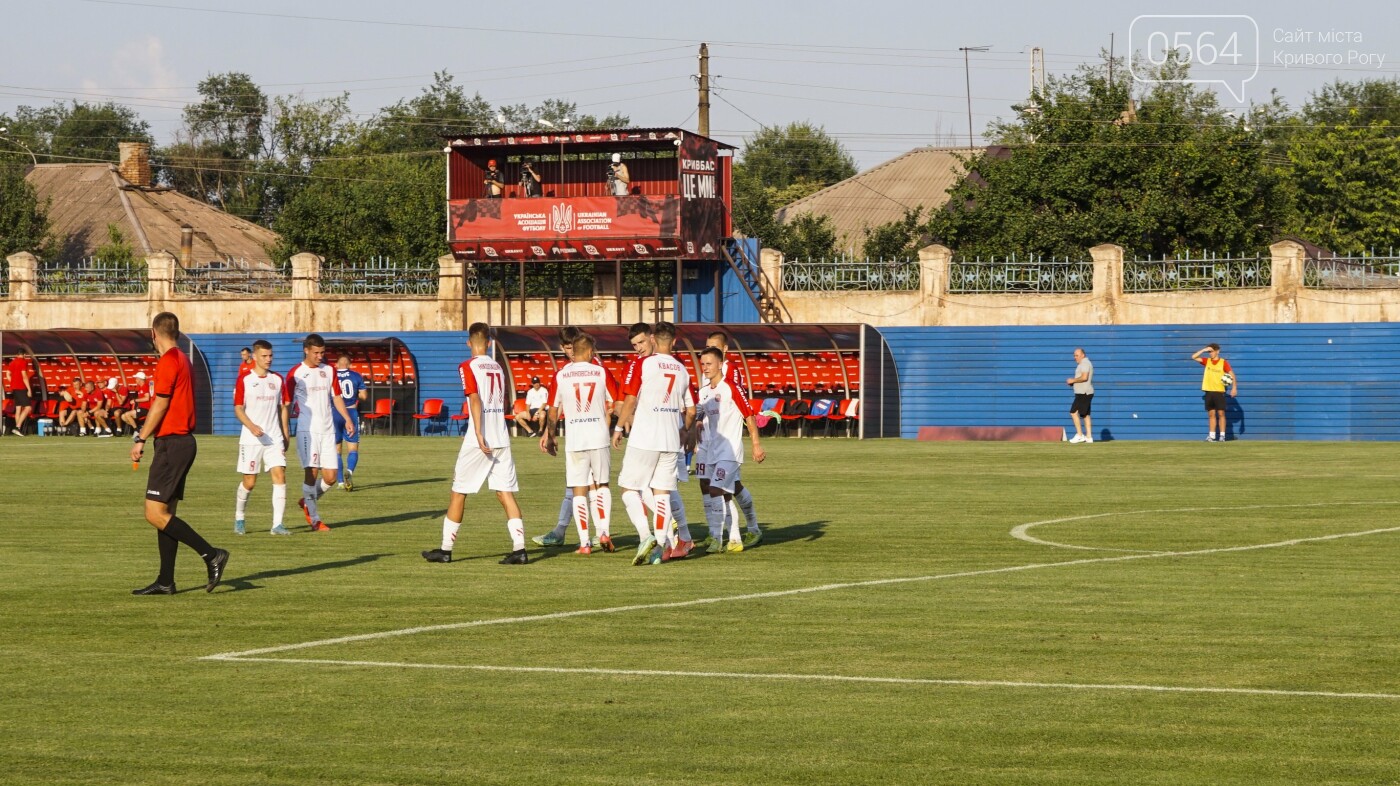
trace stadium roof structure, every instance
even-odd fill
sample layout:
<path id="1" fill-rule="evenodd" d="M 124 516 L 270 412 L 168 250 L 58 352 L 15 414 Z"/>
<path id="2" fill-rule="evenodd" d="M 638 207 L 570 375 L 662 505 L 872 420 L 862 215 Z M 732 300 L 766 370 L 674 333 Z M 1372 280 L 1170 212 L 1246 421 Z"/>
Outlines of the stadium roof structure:
<path id="1" fill-rule="evenodd" d="M 59 242 L 58 260 L 71 261 L 93 255 L 96 249 L 108 242 L 108 224 L 116 225 L 139 255 L 167 251 L 181 259 L 182 227 L 194 228 L 191 264 L 197 266 L 216 261 L 245 260 L 253 268 L 269 264 L 266 248 L 281 240 L 277 233 L 166 187 L 135 185 L 123 178 L 116 165 L 104 163 L 77 163 L 69 164 L 40 164 L 31 168 L 25 178 L 34 189 L 41 204 L 47 200 L 50 225 Z"/>
<path id="2" fill-rule="evenodd" d="M 779 209 L 775 217 L 784 224 L 800 215 L 809 213 L 828 216 L 834 222 L 839 246 L 855 249 L 863 244 L 865 230 L 901 219 L 906 210 L 923 207 L 925 215 L 942 207 L 948 200 L 948 191 L 965 173 L 960 157 L 968 157 L 969 147 L 922 147 L 912 150 Z"/>

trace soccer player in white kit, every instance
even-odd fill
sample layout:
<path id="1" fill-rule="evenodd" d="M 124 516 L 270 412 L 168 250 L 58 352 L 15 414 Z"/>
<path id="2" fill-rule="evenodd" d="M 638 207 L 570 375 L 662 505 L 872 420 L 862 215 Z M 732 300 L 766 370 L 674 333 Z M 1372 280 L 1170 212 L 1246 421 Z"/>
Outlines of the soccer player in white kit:
<path id="1" fill-rule="evenodd" d="M 340 395 L 335 370 L 324 363 L 325 341 L 320 335 L 312 333 L 303 340 L 303 360 L 289 371 L 284 385 L 284 401 L 298 409 L 297 440 L 299 459 L 305 470 L 300 505 L 312 531 L 324 532 L 330 529 L 319 517 L 318 499 L 336 485 L 338 466 L 338 458 L 332 414 L 333 407 L 345 422 L 346 435 L 354 433 L 355 427 Z"/>
<path id="2" fill-rule="evenodd" d="M 253 367 L 241 372 L 235 386 L 234 412 L 241 424 L 237 470 L 243 476 L 236 493 L 234 533 L 244 535 L 247 503 L 260 471 L 269 472 L 272 484 L 272 525 L 269 533 L 276 535 L 291 534 L 283 525 L 286 500 L 286 452 L 289 429 L 289 410 L 284 400 L 282 376 L 270 371 L 273 354 L 272 344 L 261 339 L 253 343 L 252 353 Z"/>
<path id="3" fill-rule="evenodd" d="M 701 370 L 706 382 L 700 389 L 699 422 L 701 435 L 697 455 L 703 468 L 701 483 L 706 494 L 704 504 L 710 535 L 709 553 L 744 551 L 744 544 L 740 537 L 737 512 L 734 508 L 734 492 L 739 483 L 744 454 L 742 442 L 744 427 L 748 425 L 754 461 L 762 463 L 766 456 L 761 444 L 757 426 L 744 389 L 725 377 L 723 352 L 715 347 L 707 347 L 700 355 Z M 728 547 L 724 546 L 723 528 L 727 517 L 731 520 Z"/>
<path id="4" fill-rule="evenodd" d="M 572 513 L 581 544 L 576 553 L 591 554 L 588 522 L 592 502 L 599 546 L 606 552 L 615 552 L 610 535 L 611 490 L 608 485 L 611 462 L 611 449 L 608 427 L 608 403 L 614 399 L 608 370 L 593 362 L 596 340 L 586 333 L 580 333 L 569 348 L 572 361 L 557 372 L 549 388 L 547 424 L 541 439 L 541 449 L 552 456 L 556 454 L 555 429 L 562 412 L 566 428 L 566 482 L 572 490 Z"/>
<path id="5" fill-rule="evenodd" d="M 484 483 L 494 491 L 507 516 L 507 527 L 514 549 L 501 560 L 500 564 L 527 564 L 523 518 L 514 494 L 519 488 L 510 445 L 510 437 L 505 418 L 507 395 L 504 369 L 490 355 L 490 329 L 484 322 L 470 325 L 468 341 L 473 357 L 459 366 L 464 393 L 468 398 L 472 433 L 465 436 L 456 461 L 449 506 L 443 522 L 441 547 L 421 552 L 428 562 L 450 563 L 457 534 L 462 522 L 467 494 L 477 494 Z"/>
<path id="6" fill-rule="evenodd" d="M 742 482 L 735 482 L 734 501 L 745 516 L 747 528 L 743 536 L 743 546 L 752 547 L 763 539 L 752 494 Z M 747 401 L 750 394 L 748 385 L 739 362 L 728 360 L 728 335 L 722 331 L 714 331 L 707 336 L 706 346 L 718 348 L 723 353 L 723 378 L 736 386 Z M 713 545 L 707 542 L 706 546 Z"/>
<path id="7" fill-rule="evenodd" d="M 676 328 L 669 322 L 658 322 L 652 332 L 655 350 L 638 364 L 623 387 L 630 403 L 623 414 L 613 436 L 614 447 L 620 444 L 623 431 L 631 429 L 619 479 L 624 507 L 642 539 L 632 565 L 656 564 L 686 555 L 694 547 L 689 538 L 678 537 L 673 544 L 669 526 L 671 493 L 678 488 L 677 459 L 689 436 L 696 415 L 689 374 L 684 365 L 670 355 Z M 644 490 L 653 493 L 653 519 L 648 523 L 642 494 Z"/>

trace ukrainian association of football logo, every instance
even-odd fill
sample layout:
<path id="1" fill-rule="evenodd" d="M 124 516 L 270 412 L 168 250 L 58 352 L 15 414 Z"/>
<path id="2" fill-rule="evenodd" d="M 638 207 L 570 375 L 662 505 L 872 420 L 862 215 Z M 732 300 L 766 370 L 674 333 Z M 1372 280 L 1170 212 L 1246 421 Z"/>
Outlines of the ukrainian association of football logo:
<path id="1" fill-rule="evenodd" d="M 574 213 L 571 205 L 561 203 L 551 207 L 551 225 L 554 231 L 558 233 L 566 233 L 574 229 Z"/>

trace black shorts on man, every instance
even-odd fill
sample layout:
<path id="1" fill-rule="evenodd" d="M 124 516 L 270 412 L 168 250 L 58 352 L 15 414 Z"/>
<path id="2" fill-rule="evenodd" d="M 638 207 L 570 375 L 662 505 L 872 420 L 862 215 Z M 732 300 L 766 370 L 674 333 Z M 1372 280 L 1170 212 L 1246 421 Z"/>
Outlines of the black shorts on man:
<path id="1" fill-rule="evenodd" d="M 1070 413 L 1086 417 L 1091 416 L 1091 409 L 1093 394 L 1075 394 L 1072 404 L 1070 408 Z"/>
<path id="2" fill-rule="evenodd" d="M 17 409 L 32 406 L 32 402 L 29 393 L 25 390 L 20 390 L 10 391 L 7 396 L 14 404 Z"/>
<path id="3" fill-rule="evenodd" d="M 196 441 L 192 435 L 184 434 L 154 438 L 154 455 L 149 474 L 146 498 L 153 501 L 169 503 L 183 499 L 186 477 L 194 462 L 197 451 Z"/>
<path id="4" fill-rule="evenodd" d="M 1227 409 L 1227 401 L 1225 392 L 1221 391 L 1208 391 L 1204 393 L 1204 402 L 1206 411 L 1223 411 Z"/>

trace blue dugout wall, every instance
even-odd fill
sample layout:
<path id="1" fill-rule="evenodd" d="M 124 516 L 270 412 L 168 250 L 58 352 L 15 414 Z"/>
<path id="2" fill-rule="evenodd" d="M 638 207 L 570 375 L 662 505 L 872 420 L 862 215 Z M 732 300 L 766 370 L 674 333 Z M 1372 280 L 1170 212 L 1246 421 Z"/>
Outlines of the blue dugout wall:
<path id="1" fill-rule="evenodd" d="M 1072 394 L 1063 381 L 1074 374 L 1073 348 L 1082 346 L 1095 366 L 1095 395 L 1092 415 L 1095 439 L 1205 439 L 1207 423 L 1200 391 L 1201 367 L 1188 358 L 1211 341 L 1219 344 L 1239 376 L 1239 393 L 1227 412 L 1231 438 L 1255 440 L 1400 440 L 1400 325 L 1389 323 L 1324 324 L 881 328 L 897 366 L 901 404 L 900 435 L 912 439 L 921 425 L 1066 426 Z"/>

